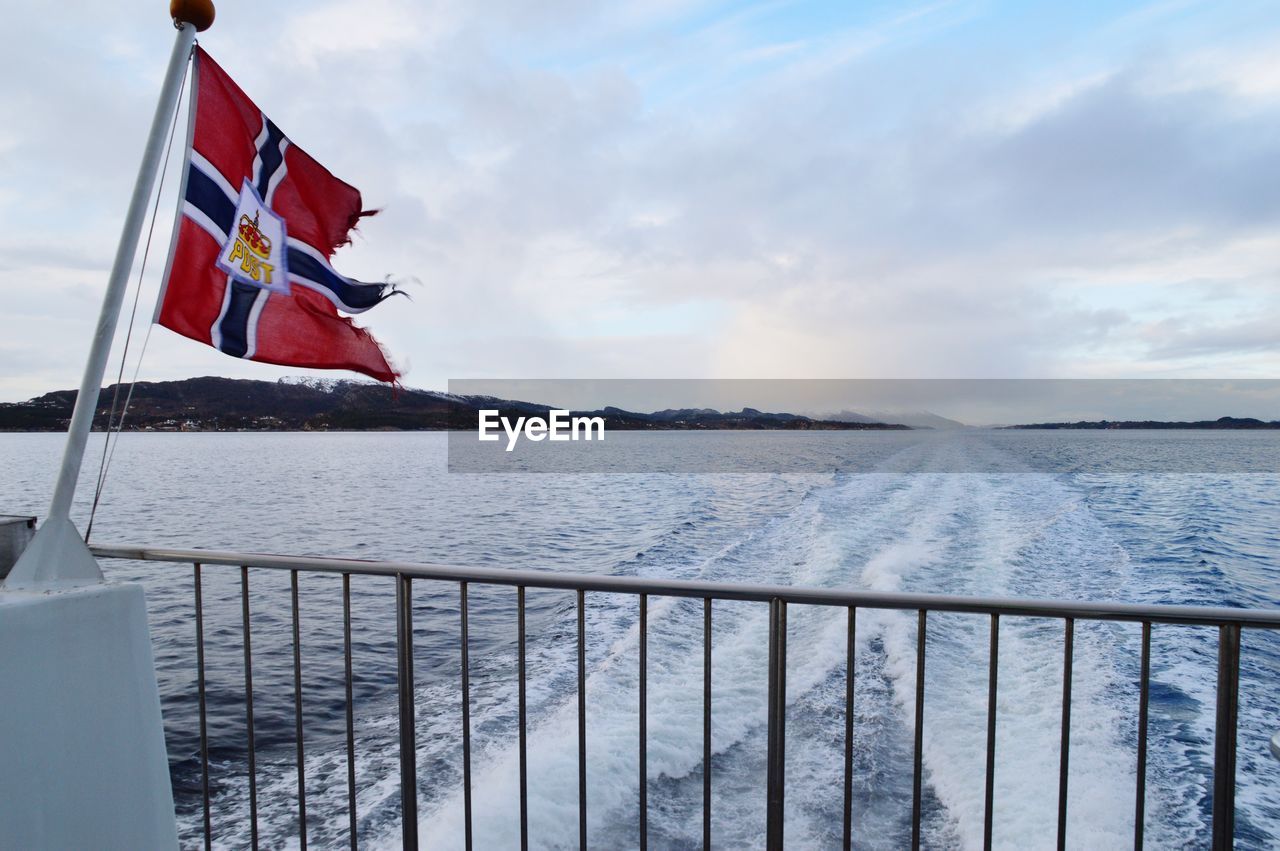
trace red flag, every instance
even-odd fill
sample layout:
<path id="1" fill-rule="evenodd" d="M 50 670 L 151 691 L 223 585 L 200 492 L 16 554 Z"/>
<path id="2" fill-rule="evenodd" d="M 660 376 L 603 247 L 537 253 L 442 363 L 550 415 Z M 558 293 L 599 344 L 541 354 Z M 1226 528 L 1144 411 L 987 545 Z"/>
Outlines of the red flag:
<path id="1" fill-rule="evenodd" d="M 180 208 L 155 320 L 163 326 L 236 357 L 288 366 L 353 370 L 390 383 L 399 377 L 375 338 L 337 311 L 359 314 L 396 292 L 391 285 L 359 282 L 338 274 L 328 262 L 335 249 L 349 241 L 349 233 L 363 215 L 360 192 L 336 177 L 287 138 L 199 46 L 193 61 L 193 104 Z"/>

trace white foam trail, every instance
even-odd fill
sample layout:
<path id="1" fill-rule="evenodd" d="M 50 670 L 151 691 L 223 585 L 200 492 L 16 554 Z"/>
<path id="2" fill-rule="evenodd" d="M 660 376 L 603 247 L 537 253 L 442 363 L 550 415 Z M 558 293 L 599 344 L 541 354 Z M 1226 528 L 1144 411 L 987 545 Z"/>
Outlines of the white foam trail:
<path id="1" fill-rule="evenodd" d="M 979 593 L 1003 593 L 1011 580 L 1009 559 L 1026 550 L 1027 542 L 1050 534 L 1052 548 L 1074 552 L 1085 542 L 1063 538 L 1078 526 L 1062 522 L 1079 506 L 1064 493 L 1043 494 L 1050 482 L 1023 474 L 994 484 L 989 477 L 924 475 L 903 497 L 914 503 L 906 515 L 914 518 L 903 536 L 885 546 L 866 562 L 862 575 L 867 586 L 879 590 L 961 590 L 911 581 L 914 575 L 935 567 L 954 575 L 959 565 L 941 560 L 941 553 L 974 547 L 984 534 L 956 520 L 976 504 L 984 515 L 998 516 L 1005 533 L 985 534 L 987 542 L 971 567 L 985 574 Z M 1002 623 L 995 797 L 998 802 L 994 832 L 998 846 L 1024 848 L 1055 844 L 1051 826 L 1056 824 L 1061 692 L 1061 623 L 1008 618 Z M 933 615 L 927 649 L 924 759 L 928 781 L 946 810 L 950 828 L 963 847 L 982 847 L 985 755 L 987 618 Z M 1121 847 L 1132 838 L 1132 801 L 1114 791 L 1133 787 L 1132 756 L 1115 742 L 1124 718 L 1109 699 L 1115 677 L 1104 635 L 1078 633 L 1074 665 L 1068 836 L 1083 847 Z M 903 723 L 910 727 L 914 716 L 916 631 L 913 617 L 895 612 L 868 613 L 868 626 L 879 629 L 885 645 L 885 669 L 892 679 Z M 1109 544 L 1095 542 L 1094 561 L 1108 558 Z M 1045 503 L 1059 506 L 1048 518 L 1037 512 Z M 1042 498 L 1028 501 L 1027 485 Z M 1047 589 L 1037 596 L 1055 596 Z"/>
<path id="2" fill-rule="evenodd" d="M 1052 476 L 1028 473 L 990 447 L 963 437 L 917 443 L 887 461 L 884 473 L 853 476 L 816 491 L 788 513 L 751 532 L 749 544 L 725 544 L 693 573 L 708 577 L 873 589 L 1066 598 L 1122 596 L 1132 572 L 1126 555 L 1072 487 Z M 1002 619 L 995 784 L 995 845 L 1007 848 L 1051 847 L 1055 844 L 1062 682 L 1062 620 L 1008 618 Z M 933 844 L 974 849 L 983 843 L 988 617 L 934 614 L 929 619 L 924 739 L 927 835 Z M 1075 635 L 1067 841 L 1072 848 L 1128 847 L 1133 829 L 1133 681 L 1116 666 L 1134 656 L 1134 638 L 1121 627 L 1080 623 Z M 840 781 L 844 611 L 791 606 L 789 618 L 788 838 L 804 847 L 828 844 L 838 835 L 840 798 L 830 790 Z M 649 772 L 651 841 L 696 844 L 701 768 L 701 607 L 655 599 L 650 616 Z M 858 784 L 871 801 L 854 819 L 875 847 L 897 847 L 905 823 L 890 811 L 910 802 L 910 742 L 915 696 L 916 623 L 914 614 L 865 610 L 859 612 Z M 713 747 L 717 758 L 715 834 L 723 844 L 753 844 L 762 828 L 763 723 L 765 718 L 766 614 L 763 606 L 725 605 L 716 607 Z M 636 635 L 627 618 L 614 613 L 607 652 L 592 667 L 588 687 L 588 758 L 592 842 L 613 846 L 634 843 L 637 784 Z M 547 693 L 529 738 L 530 836 L 536 848 L 576 843 L 577 799 L 576 707 L 570 698 Z M 496 739 L 476 761 L 476 847 L 508 847 L 518 841 L 516 749 Z M 461 795 L 433 802 L 423 816 L 423 834 L 444 847 L 461 846 Z M 1177 795 L 1150 785 L 1148 841 L 1178 843 L 1195 835 L 1167 828 L 1166 810 L 1184 808 Z M 930 474 L 930 468 L 963 469 L 962 456 L 976 458 L 974 474 Z M 545 670 L 571 662 L 547 650 Z"/>

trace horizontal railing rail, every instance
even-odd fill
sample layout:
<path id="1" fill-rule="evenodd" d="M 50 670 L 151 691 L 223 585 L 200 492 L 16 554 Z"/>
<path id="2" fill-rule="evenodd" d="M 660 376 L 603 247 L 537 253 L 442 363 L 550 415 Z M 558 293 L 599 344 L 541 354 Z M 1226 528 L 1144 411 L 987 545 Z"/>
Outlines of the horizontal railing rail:
<path id="1" fill-rule="evenodd" d="M 455 566 L 423 563 L 280 555 L 197 549 L 177 549 L 116 545 L 93 545 L 90 550 L 98 557 L 165 562 L 388 576 L 406 576 L 418 579 L 555 589 L 765 602 L 776 599 L 797 604 L 936 611 L 1023 616 L 1218 626 L 1226 622 L 1266 629 L 1280 629 L 1280 611 L 1224 607 L 987 597 L 898 592 L 886 592 L 570 573 L 538 570 Z"/>
<path id="2" fill-rule="evenodd" d="M 638 675 L 639 709 L 638 846 L 648 847 L 647 619 L 649 596 L 685 597 L 703 600 L 703 844 L 711 847 L 711 657 L 713 600 L 768 603 L 766 848 L 781 849 L 784 843 L 787 605 L 839 607 L 847 610 L 844 725 L 843 848 L 852 844 L 853 758 L 856 616 L 858 609 L 891 609 L 917 613 L 911 832 L 911 847 L 918 850 L 922 837 L 926 640 L 929 613 L 946 612 L 987 615 L 990 619 L 983 845 L 992 844 L 999 630 L 1003 617 L 1053 618 L 1063 622 L 1063 659 L 1057 823 L 1057 847 L 1066 843 L 1075 621 L 1132 621 L 1142 626 L 1137 728 L 1134 848 L 1142 849 L 1144 839 L 1152 625 L 1207 625 L 1218 628 L 1217 700 L 1214 727 L 1212 848 L 1229 849 L 1233 841 L 1241 629 L 1280 629 L 1280 611 L 1220 607 L 975 597 L 664 579 L 529 570 L 119 545 L 94 545 L 97 557 L 193 565 L 204 846 L 212 847 L 201 570 L 211 565 L 238 568 L 240 579 L 252 847 L 259 842 L 254 734 L 249 568 L 290 572 L 299 838 L 302 849 L 307 846 L 298 589 L 298 571 L 342 575 L 346 702 L 347 801 L 351 848 L 357 847 L 355 755 L 352 703 L 350 576 L 384 576 L 395 580 L 398 714 L 402 839 L 405 849 L 418 846 L 416 738 L 413 655 L 413 581 L 420 580 L 456 584 L 459 592 L 464 820 L 467 849 L 472 847 L 470 682 L 468 652 L 468 589 L 470 585 L 513 585 L 517 590 L 518 736 L 521 846 L 528 848 L 528 809 L 525 590 L 531 588 L 576 591 L 579 844 L 587 847 L 585 596 L 588 592 L 633 595 L 638 601 Z"/>

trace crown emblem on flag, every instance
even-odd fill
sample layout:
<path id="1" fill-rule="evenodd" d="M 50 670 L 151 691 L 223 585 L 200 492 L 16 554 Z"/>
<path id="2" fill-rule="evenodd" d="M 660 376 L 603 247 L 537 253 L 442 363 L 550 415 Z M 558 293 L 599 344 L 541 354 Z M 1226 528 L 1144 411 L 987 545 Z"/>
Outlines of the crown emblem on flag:
<path id="1" fill-rule="evenodd" d="M 271 239 L 262 232 L 259 225 L 259 214 L 256 210 L 254 216 L 251 221 L 246 213 L 241 215 L 238 230 L 239 236 L 255 254 L 264 259 L 268 259 L 271 253 L 272 243 Z"/>
<path id="2" fill-rule="evenodd" d="M 245 178 L 233 215 L 228 215 L 226 223 L 228 230 L 222 234 L 223 241 L 217 263 L 220 268 L 235 280 L 245 284 L 272 290 L 289 296 L 289 264 L 286 251 L 287 235 L 283 218 L 273 211 L 250 182 Z"/>

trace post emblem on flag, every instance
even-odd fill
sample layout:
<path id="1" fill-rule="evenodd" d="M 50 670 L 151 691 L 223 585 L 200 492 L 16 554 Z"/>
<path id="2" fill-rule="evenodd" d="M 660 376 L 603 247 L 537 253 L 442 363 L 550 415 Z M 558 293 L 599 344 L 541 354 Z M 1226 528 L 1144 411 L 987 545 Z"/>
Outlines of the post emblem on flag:
<path id="1" fill-rule="evenodd" d="M 284 294 L 289 294 L 284 220 L 267 206 L 247 179 L 242 184 L 235 214 L 236 228 L 228 237 L 217 259 L 217 265 L 234 280 Z"/>
<path id="2" fill-rule="evenodd" d="M 340 275 L 329 262 L 334 251 L 344 243 L 364 212 L 359 191 L 336 177 L 288 139 L 199 46 L 193 57 L 193 88 L 186 162 L 177 218 L 155 321 L 171 330 L 239 358 L 289 366 L 353 370 L 390 383 L 400 377 L 375 339 L 346 316 L 371 309 L 396 291 L 390 284 L 360 282 Z"/>

